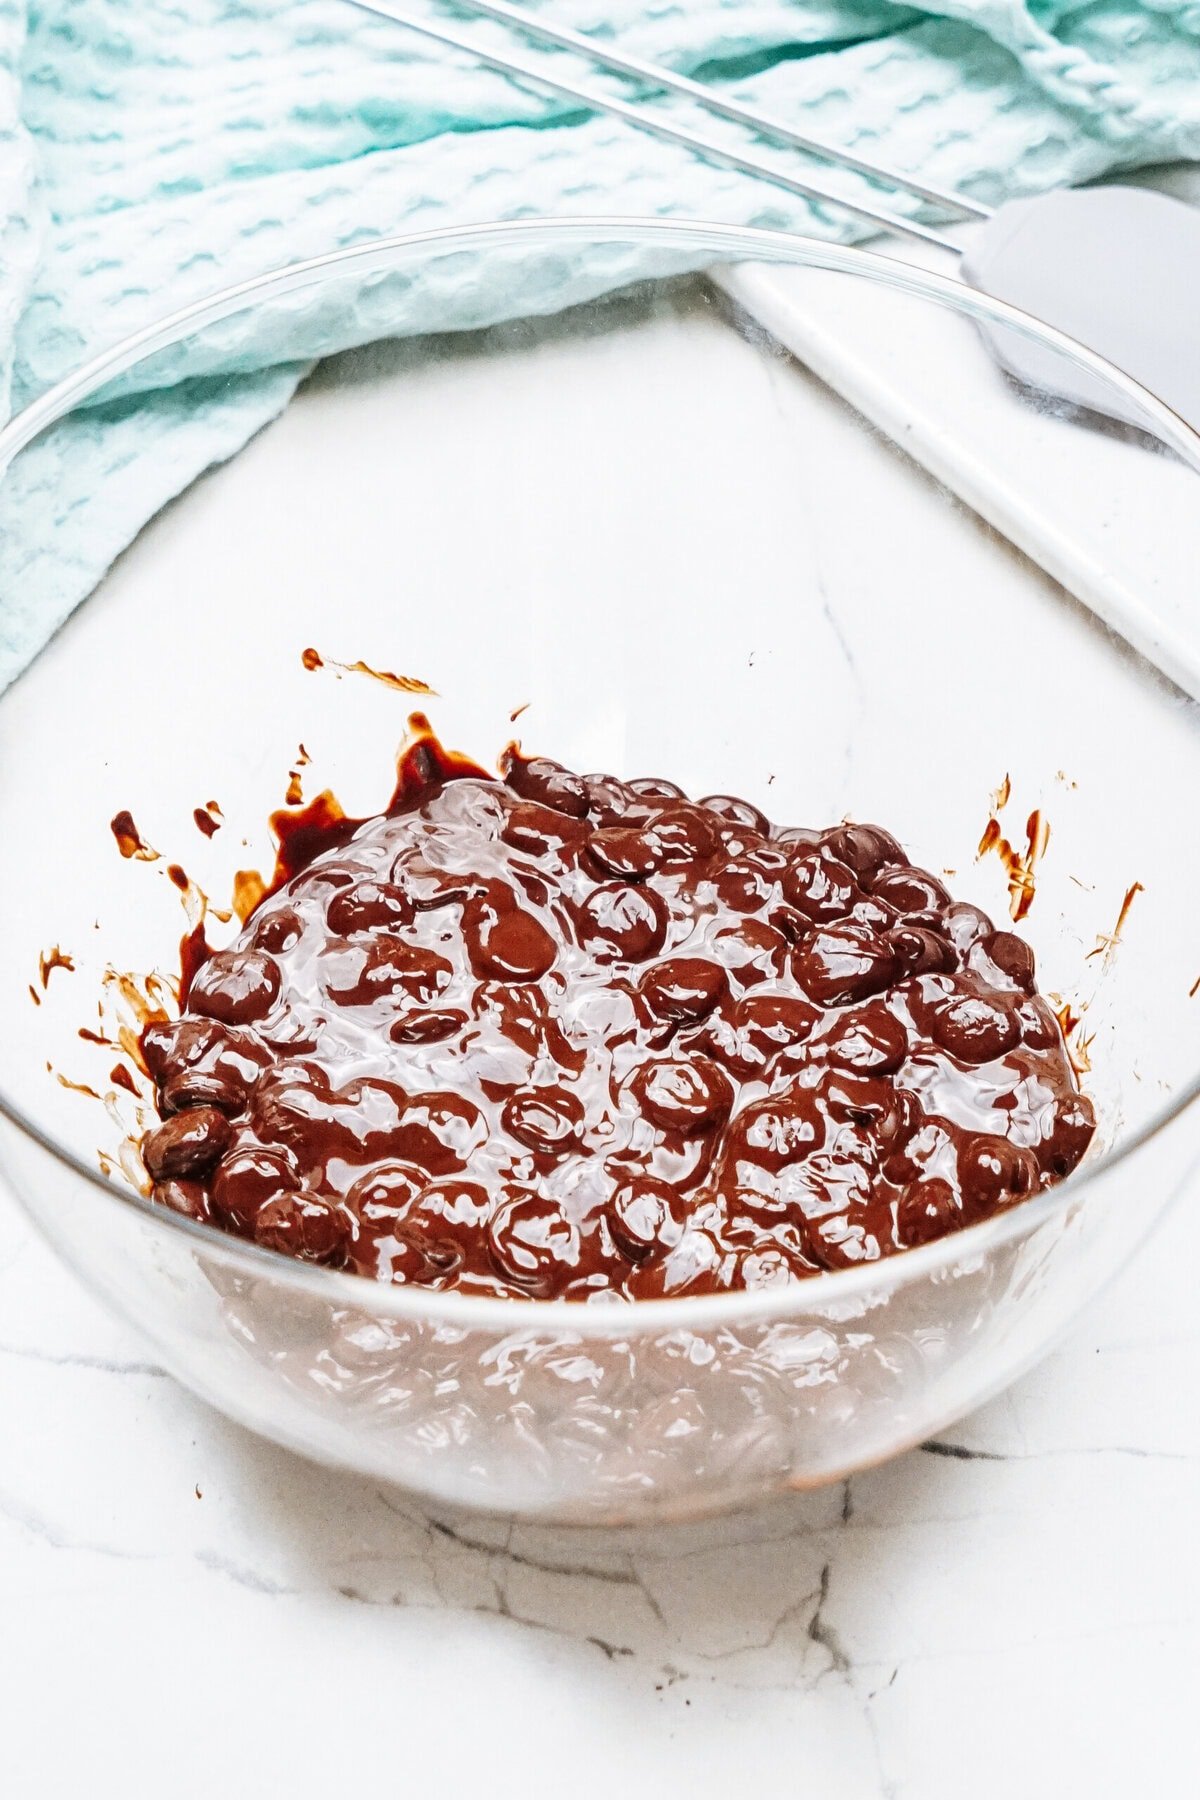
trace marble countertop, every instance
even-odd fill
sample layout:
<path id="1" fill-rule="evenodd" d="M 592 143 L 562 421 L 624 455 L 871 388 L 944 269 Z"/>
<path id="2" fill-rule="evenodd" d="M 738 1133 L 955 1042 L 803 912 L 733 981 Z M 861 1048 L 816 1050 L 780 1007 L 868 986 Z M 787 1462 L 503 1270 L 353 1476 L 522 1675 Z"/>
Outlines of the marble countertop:
<path id="1" fill-rule="evenodd" d="M 175 1796 L 325 1793 L 348 1776 L 388 1795 L 449 1779 L 449 1792 L 538 1797 L 567 1785 L 575 1796 L 750 1793 L 762 1800 L 958 1800 L 1025 1793 L 1185 1795 L 1190 1788 L 1200 1617 L 1200 1419 L 1194 1401 L 1200 1358 L 1193 1275 L 1200 1255 L 1200 1208 L 1181 1205 L 1138 1260 L 1038 1370 L 942 1440 L 847 1483 L 727 1520 L 634 1532 L 566 1531 L 423 1513 L 390 1492 L 305 1464 L 227 1424 L 150 1364 L 137 1341 L 98 1310 L 5 1201 L 0 1254 L 0 1688 L 9 1725 L 0 1738 L 0 1784 L 15 1797 L 146 1792 L 166 1778 Z"/>
<path id="2" fill-rule="evenodd" d="M 1194 1792 L 1194 1693 L 1200 1666 L 1200 1334 L 1194 1292 L 1200 1253 L 1200 1206 L 1186 1198 L 1135 1263 L 1032 1375 L 939 1441 L 852 1481 L 730 1519 L 628 1532 L 568 1531 L 425 1513 L 399 1495 L 306 1464 L 224 1422 L 157 1369 L 133 1335 L 99 1311 L 0 1192 L 0 1717 L 0 1790 L 24 1800 L 68 1794 L 315 1795 L 367 1781 L 371 1792 L 593 1797 L 752 1794 L 756 1800 L 1008 1800 L 1013 1794 L 1182 1795 Z"/>

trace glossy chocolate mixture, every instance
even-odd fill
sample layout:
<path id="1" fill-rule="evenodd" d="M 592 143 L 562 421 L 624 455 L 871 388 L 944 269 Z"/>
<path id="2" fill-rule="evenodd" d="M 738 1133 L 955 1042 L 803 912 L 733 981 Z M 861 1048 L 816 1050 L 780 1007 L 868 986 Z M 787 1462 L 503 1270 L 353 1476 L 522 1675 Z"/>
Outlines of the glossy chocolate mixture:
<path id="1" fill-rule="evenodd" d="M 776 828 L 750 803 L 718 795 L 692 804 L 671 782 L 574 775 L 553 762 L 511 759 L 503 783 L 447 758 L 429 738 L 412 753 L 390 812 L 358 824 L 332 815 L 292 829 L 278 880 L 235 943 L 198 967 L 180 1021 L 148 1027 L 142 1043 L 164 1122 L 144 1140 L 144 1159 L 163 1203 L 281 1251 L 385 1279 L 499 1295 L 642 1297 L 761 1287 L 891 1254 L 987 1217 L 1064 1178 L 1084 1154 L 1095 1127 L 1091 1105 L 1078 1093 L 1057 1020 L 1035 989 L 1033 952 L 907 860 L 896 840 L 874 825 L 843 824 L 824 831 Z"/>

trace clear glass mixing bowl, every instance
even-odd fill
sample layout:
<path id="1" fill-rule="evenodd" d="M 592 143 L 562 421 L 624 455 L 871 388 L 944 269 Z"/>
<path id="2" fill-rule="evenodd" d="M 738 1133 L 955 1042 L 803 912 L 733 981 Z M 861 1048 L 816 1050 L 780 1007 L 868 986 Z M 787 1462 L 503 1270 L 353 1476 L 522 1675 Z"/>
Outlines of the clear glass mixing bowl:
<path id="1" fill-rule="evenodd" d="M 1200 970 L 1192 800 L 1200 781 L 1200 735 L 1193 706 L 736 309 L 719 283 L 679 272 L 735 264 L 792 268 L 795 293 L 869 295 L 886 364 L 947 386 L 982 354 L 972 319 L 1063 342 L 969 291 L 877 257 L 762 232 L 594 221 L 492 227 L 355 248 L 216 298 L 84 370 L 0 436 L 4 460 L 74 406 L 236 362 L 239 330 L 268 318 L 283 357 L 303 355 L 328 306 L 353 287 L 365 348 L 319 368 L 281 419 L 157 518 L 1 705 L 0 1168 L 27 1211 L 88 1288 L 138 1329 L 176 1377 L 241 1423 L 300 1452 L 450 1503 L 566 1521 L 678 1516 L 836 1478 L 918 1442 L 1014 1379 L 1130 1256 L 1189 1174 L 1198 1148 L 1194 983 Z M 115 1050 L 80 1036 L 137 1014 L 127 972 L 176 971 L 184 916 L 171 862 L 217 901 L 242 869 L 271 867 L 267 820 L 293 769 L 361 813 L 383 804 L 411 698 L 346 666 L 359 660 L 437 689 L 422 701 L 444 740 L 487 761 L 512 736 L 573 766 L 666 774 L 694 792 L 739 791 L 787 823 L 877 818 L 964 897 L 1004 918 L 1009 889 L 1001 860 L 976 854 L 989 814 L 1018 847 L 1035 809 L 1052 829 L 1027 922 L 1044 988 L 1073 1005 L 1103 1141 L 1060 1189 L 941 1243 L 779 1290 L 610 1306 L 491 1301 L 376 1284 L 291 1261 L 153 1207 L 121 1171 L 139 1102 L 112 1079 Z M 1146 401 L 1147 434 L 1194 462 L 1198 445 L 1167 411 Z M 109 822 L 127 808 L 160 860 L 122 859 Z M 1093 424 L 1047 417 L 1067 459 Z M 75 965 L 40 978 L 37 959 L 57 944 Z M 992 469 L 1003 478 L 1020 451 L 999 432 Z M 514 308 L 557 315 L 464 331 Z M 223 827 L 206 839 L 192 816 L 214 799 Z M 641 278 L 614 300 L 588 299 L 625 275 Z M 1114 945 L 1115 919 L 1132 884 L 1141 883 Z"/>

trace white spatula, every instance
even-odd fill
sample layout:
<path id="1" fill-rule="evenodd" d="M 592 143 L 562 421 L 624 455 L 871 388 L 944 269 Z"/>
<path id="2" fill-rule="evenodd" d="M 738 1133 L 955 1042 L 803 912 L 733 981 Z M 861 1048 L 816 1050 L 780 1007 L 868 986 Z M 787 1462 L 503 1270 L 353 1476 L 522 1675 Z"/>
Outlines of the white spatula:
<path id="1" fill-rule="evenodd" d="M 716 163 L 750 174 L 799 196 L 837 207 L 863 222 L 960 256 L 963 280 L 1058 327 L 1138 381 L 1200 430 L 1200 335 L 1196 322 L 1196 296 L 1200 289 L 1200 211 L 1157 193 L 1116 185 L 1056 191 L 1006 203 L 995 211 L 894 169 L 878 166 L 681 75 L 498 0 L 454 0 L 458 5 L 660 91 L 679 93 L 707 110 L 793 149 L 834 163 L 983 226 L 969 252 L 919 222 L 849 198 L 818 180 L 802 177 L 675 125 L 650 110 L 551 74 L 548 68 L 510 57 L 383 0 L 351 0 L 435 42 L 462 51 L 514 78 L 557 92 Z M 1134 409 L 1124 409 L 1111 391 L 1053 354 L 996 327 L 985 332 L 992 354 L 1010 373 L 1040 391 L 1136 425 L 1143 422 Z"/>

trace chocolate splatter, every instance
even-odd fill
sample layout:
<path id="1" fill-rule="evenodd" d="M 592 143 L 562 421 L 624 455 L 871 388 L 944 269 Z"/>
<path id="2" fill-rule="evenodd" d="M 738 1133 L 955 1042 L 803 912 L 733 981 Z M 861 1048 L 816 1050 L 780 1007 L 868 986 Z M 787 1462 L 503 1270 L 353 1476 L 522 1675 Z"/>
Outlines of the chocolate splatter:
<path id="1" fill-rule="evenodd" d="M 309 673 L 327 667 L 339 672 L 339 679 L 342 674 L 355 673 L 364 675 L 395 691 L 410 695 L 418 695 L 436 697 L 436 691 L 422 679 L 373 667 L 360 658 L 350 662 L 343 662 L 321 656 L 314 648 L 308 647 L 302 653 L 302 665 Z"/>
<path id="2" fill-rule="evenodd" d="M 74 959 L 56 944 L 47 952 L 39 953 L 39 974 L 43 990 L 47 990 L 51 973 L 60 968 L 67 972 L 74 972 L 75 966 Z"/>
<path id="3" fill-rule="evenodd" d="M 995 812 L 990 818 L 978 845 L 977 861 L 990 852 L 996 854 L 1007 871 L 1010 916 L 1014 922 L 1020 922 L 1028 915 L 1036 895 L 1036 869 L 1046 852 L 1050 837 L 1050 825 L 1038 808 L 1029 815 L 1026 825 L 1026 846 L 1019 851 L 1005 835 Z"/>
<path id="4" fill-rule="evenodd" d="M 122 857 L 146 862 L 158 860 L 160 853 L 143 840 L 129 810 L 121 810 L 111 819 L 110 826 Z"/>

